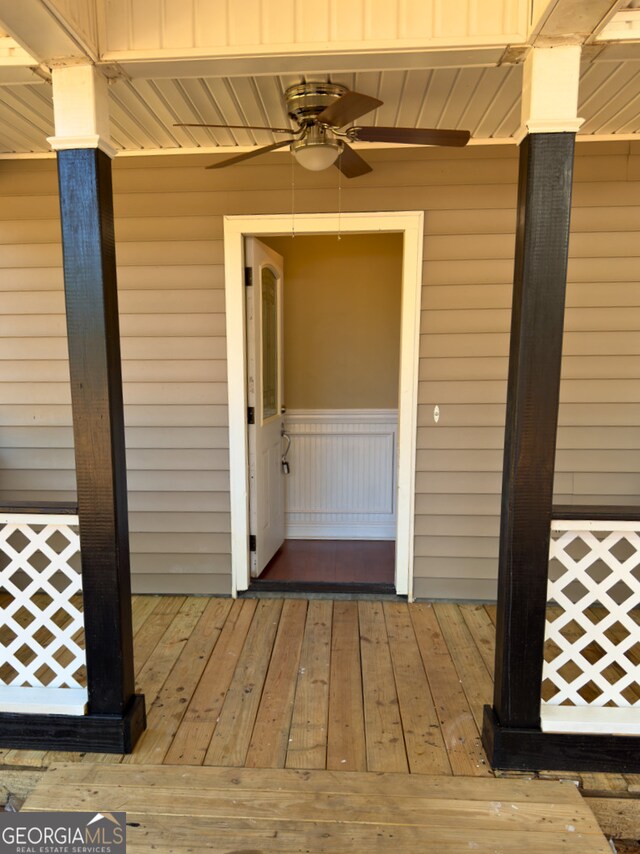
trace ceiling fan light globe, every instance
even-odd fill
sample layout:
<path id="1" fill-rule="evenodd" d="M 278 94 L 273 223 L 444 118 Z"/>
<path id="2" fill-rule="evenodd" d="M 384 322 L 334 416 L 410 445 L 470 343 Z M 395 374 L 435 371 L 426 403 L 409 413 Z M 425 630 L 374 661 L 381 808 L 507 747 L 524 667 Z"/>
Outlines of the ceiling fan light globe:
<path id="1" fill-rule="evenodd" d="M 306 140 L 302 140 L 292 145 L 292 153 L 299 164 L 304 168 L 311 171 L 321 171 L 328 168 L 334 164 L 338 157 L 341 151 L 341 143 L 337 141 L 310 142 Z"/>

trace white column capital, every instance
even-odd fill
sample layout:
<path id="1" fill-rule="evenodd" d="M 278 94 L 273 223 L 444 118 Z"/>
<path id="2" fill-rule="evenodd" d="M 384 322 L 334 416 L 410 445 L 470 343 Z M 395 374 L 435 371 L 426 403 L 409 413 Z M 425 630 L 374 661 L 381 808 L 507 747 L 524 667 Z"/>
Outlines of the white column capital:
<path id="1" fill-rule="evenodd" d="M 581 45 L 558 45 L 546 47 L 532 47 L 524 62 L 521 121 L 520 129 L 514 136 L 519 143 L 529 133 L 540 133 L 577 132 L 584 120 L 577 116 L 581 50 Z"/>
<path id="2" fill-rule="evenodd" d="M 99 148 L 112 158 L 116 152 L 110 138 L 107 80 L 93 64 L 82 63 L 52 68 L 52 74 L 55 134 L 47 140 L 54 151 L 84 148 Z"/>

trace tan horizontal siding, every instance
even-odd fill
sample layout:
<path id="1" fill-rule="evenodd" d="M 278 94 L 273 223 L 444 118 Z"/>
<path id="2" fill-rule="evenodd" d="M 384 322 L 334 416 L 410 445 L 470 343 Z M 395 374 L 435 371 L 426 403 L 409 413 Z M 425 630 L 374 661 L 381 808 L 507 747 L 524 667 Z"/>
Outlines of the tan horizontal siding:
<path id="1" fill-rule="evenodd" d="M 437 381 L 450 380 L 505 380 L 508 373 L 508 357 L 465 357 L 434 358 L 424 362 L 421 366 L 420 379 Z M 621 359 L 616 356 L 565 356 L 563 363 L 563 376 L 568 379 L 625 379 L 640 378 L 640 359 Z"/>
<path id="2" fill-rule="evenodd" d="M 507 374 L 514 241 L 512 211 L 506 212 L 484 208 L 481 229 L 469 211 L 436 213 L 432 235 L 428 212 L 426 222 L 420 382 L 416 512 L 416 596 L 462 595 L 460 583 L 440 580 L 449 577 L 495 577 Z M 640 455 L 637 451 L 640 402 L 640 239 L 640 185 L 597 185 L 597 202 L 593 186 L 580 185 L 586 170 L 601 165 L 588 179 L 617 181 L 627 176 L 622 163 L 595 163 L 589 158 L 577 163 L 566 312 L 562 393 L 555 486 L 557 497 L 575 503 L 632 503 L 640 488 Z M 441 418 L 436 426 L 431 415 L 437 402 Z M 510 231 L 500 231 L 501 221 L 510 224 Z"/>
<path id="3" fill-rule="evenodd" d="M 290 164 L 285 154 L 215 172 L 205 172 L 206 158 L 144 158 L 115 161 L 114 180 L 134 579 L 135 591 L 222 593 L 230 592 L 230 538 L 223 246 L 223 215 L 291 212 Z M 416 493 L 415 592 L 418 597 L 492 598 L 495 590 L 515 222 L 517 159 L 514 149 L 370 151 L 374 173 L 342 186 L 343 211 L 423 209 L 425 221 Z M 577 146 L 555 498 L 565 503 L 632 503 L 640 490 L 640 455 L 636 447 L 640 413 L 640 155 L 625 142 Z M 3 495 L 70 498 L 74 480 L 56 179 L 53 161 L 6 163 L 0 178 L 0 260 L 0 458 Z M 334 211 L 336 206 L 335 174 L 296 171 L 295 206 L 299 212 Z M 433 405 L 441 407 L 438 425 L 433 422 Z"/>
<path id="4" fill-rule="evenodd" d="M 128 469 L 128 486 L 132 492 L 143 491 L 203 492 L 214 491 L 227 492 L 229 487 L 228 471 L 158 470 L 142 472 Z M 59 451 L 46 469 L 4 469 L 2 473 L 2 490 L 8 492 L 19 490 L 75 490 L 75 470 L 59 466 Z"/>
<path id="5" fill-rule="evenodd" d="M 416 520 L 416 535 L 420 537 L 468 537 L 497 538 L 499 531 L 499 519 L 494 515 L 477 515 L 473 516 L 451 515 L 436 515 L 432 513 L 418 516 Z"/>
<path id="6" fill-rule="evenodd" d="M 416 535 L 415 554 L 417 558 L 423 557 L 465 559 L 473 561 L 477 559 L 497 559 L 498 553 L 498 543 L 496 537 L 486 536 L 474 536 L 465 531 L 456 536 L 445 537 L 432 534 L 422 537 Z"/>
<path id="7" fill-rule="evenodd" d="M 187 554 L 179 552 L 173 553 L 154 553 L 149 554 L 145 553 L 137 553 L 135 570 L 136 574 L 159 575 L 200 574 L 204 576 L 219 575 L 226 576 L 227 592 L 230 592 L 229 582 L 231 562 L 229 554 L 201 554 L 193 553 Z"/>
<path id="8" fill-rule="evenodd" d="M 182 570 L 179 574 L 158 574 L 146 575 L 139 573 L 135 573 L 132 578 L 132 593 L 137 594 L 192 594 L 227 597 L 231 595 L 228 574 L 193 574 Z"/>
<path id="9" fill-rule="evenodd" d="M 554 497 L 555 504 L 564 506 L 572 503 L 581 507 L 590 505 L 599 507 L 603 505 L 622 506 L 628 506 L 633 509 L 638 508 L 637 494 L 612 494 L 606 493 L 598 494 L 582 493 L 578 494 L 564 495 L 556 493 Z M 585 514 L 585 518 L 589 518 L 588 509 Z"/>
<path id="10" fill-rule="evenodd" d="M 508 356 L 509 344 L 509 331 L 501 333 L 490 332 L 480 333 L 451 334 L 429 333 L 422 336 L 421 345 L 421 353 L 425 358 L 449 356 Z M 637 335 L 613 335 L 608 332 L 590 332 L 568 331 L 564 336 L 563 355 L 625 355 L 638 356 L 640 348 Z"/>
<path id="11" fill-rule="evenodd" d="M 450 380 L 438 382 L 421 382 L 419 386 L 419 402 L 423 404 L 430 403 L 481 403 L 494 404 L 506 402 L 506 381 L 485 380 L 459 381 Z M 567 403 L 595 403 L 602 402 L 623 403 L 630 399 L 630 393 L 639 382 L 635 378 L 629 381 L 619 380 L 588 380 L 565 378 L 562 385 L 562 400 Z M 631 394 L 631 400 L 638 396 Z"/>
<path id="12" fill-rule="evenodd" d="M 193 491 L 178 491 L 171 489 L 164 491 L 140 492 L 131 494 L 129 500 L 129 508 L 132 513 L 137 511 L 161 514 L 160 519 L 165 522 L 163 530 L 171 530 L 166 523 L 169 517 L 163 514 L 178 512 L 202 512 L 216 514 L 212 522 L 221 520 L 219 513 L 229 514 L 230 509 L 228 488 L 218 491 L 197 492 Z M 225 527 L 221 524 L 220 530 L 224 531 Z"/>
<path id="13" fill-rule="evenodd" d="M 229 513 L 229 497 L 228 490 L 217 492 L 178 492 L 172 490 L 165 492 L 136 492 L 129 495 L 129 512 L 151 512 L 163 523 L 163 531 L 168 529 L 167 521 L 174 512 Z M 66 490 L 58 488 L 49 489 L 43 488 L 11 490 L 12 499 L 18 501 L 34 500 L 39 501 L 55 500 L 71 502 L 75 500 L 75 489 Z"/>
<path id="14" fill-rule="evenodd" d="M 512 283 L 503 284 L 469 285 L 431 287 L 424 293 L 423 310 L 454 309 L 464 307 L 468 309 L 511 309 Z M 639 297 L 635 281 L 629 282 L 575 282 L 567 295 L 567 307 L 570 312 L 577 307 L 601 306 L 603 290 L 606 290 L 607 306 L 638 306 Z"/>
<path id="15" fill-rule="evenodd" d="M 220 533 L 230 533 L 230 513 L 193 512 L 185 512 L 175 512 L 170 514 L 158 512 L 130 512 L 129 519 L 131 532 L 150 534 L 161 533 L 166 534 L 168 529 L 177 534 L 198 533 L 210 533 L 214 530 Z"/>
<path id="16" fill-rule="evenodd" d="M 637 504 L 640 491 L 640 455 L 632 435 L 640 433 L 640 320 L 637 307 L 640 300 L 640 224 L 634 208 L 618 207 L 618 217 L 607 224 L 601 218 L 599 229 L 583 227 L 578 208 L 572 222 L 565 325 L 565 340 L 560 397 L 558 448 L 556 460 L 556 502 L 573 504 Z M 621 202 L 633 194 L 640 200 L 640 184 L 636 179 L 629 180 L 620 194 Z M 558 471 L 572 476 L 571 488 L 567 489 L 559 482 Z M 601 201 L 606 206 L 611 187 L 603 182 Z M 627 221 L 624 230 L 620 221 L 621 213 Z M 638 158 L 630 157 L 630 164 Z"/>
<path id="17" fill-rule="evenodd" d="M 179 532 L 175 531 L 165 532 L 137 532 L 132 530 L 130 535 L 131 547 L 135 553 L 164 555 L 177 554 L 182 556 L 197 555 L 225 554 L 228 550 L 228 532 L 213 534 L 198 532 Z"/>
<path id="18" fill-rule="evenodd" d="M 490 208 L 440 210 L 429 209 L 425 212 L 426 234 L 434 237 L 438 235 L 465 235 L 465 240 L 472 235 L 507 234 L 511 236 L 511 242 L 515 242 L 516 211 L 514 207 Z M 612 233 L 640 231 L 640 204 L 628 205 L 622 207 L 617 205 L 592 207 L 573 207 L 571 218 L 574 238 L 586 232 L 603 232 Z"/>
<path id="19" fill-rule="evenodd" d="M 144 314 L 122 315 L 120 323 L 122 337 L 161 337 L 170 334 L 174 336 L 205 336 L 209 335 L 222 336 L 224 332 L 224 315 L 211 313 L 197 314 L 178 313 L 173 315 Z M 23 315 L 5 315 L 0 318 L 0 335 L 31 338 L 54 336 L 64 337 L 66 333 L 66 320 L 63 314 L 49 315 L 45 314 Z"/>
<path id="20" fill-rule="evenodd" d="M 4 453 L 6 449 L 15 448 L 73 448 L 73 435 L 71 426 L 3 426 L 2 431 L 2 447 L 0 452 Z"/>
<path id="21" fill-rule="evenodd" d="M 144 383 L 130 382 L 125 385 L 124 392 L 125 404 L 138 405 L 153 405 L 171 401 L 166 405 L 215 404 L 226 405 L 226 382 L 212 383 L 168 383 L 160 382 Z M 46 382 L 35 382 L 28 384 L 21 382 L 4 382 L 3 387 L 3 399 L 8 404 L 34 403 L 38 404 L 71 403 L 69 383 Z"/>
<path id="22" fill-rule="evenodd" d="M 134 589 L 229 594 L 229 550 L 228 448 L 222 220 L 210 216 L 158 217 L 156 209 L 151 220 L 129 220 L 117 225 L 117 255 L 119 280 L 133 581 Z M 4 497 L 44 499 L 72 495 L 75 483 L 56 177 L 54 164 L 40 164 L 36 170 L 20 168 L 0 180 L 0 192 L 11 197 L 12 219 L 0 223 L 0 287 L 3 305 L 0 320 L 0 421 L 3 431 L 0 441 L 0 488 Z M 142 573 L 146 581 L 136 584 Z"/>
<path id="23" fill-rule="evenodd" d="M 503 233 L 477 234 L 467 234 L 461 246 L 458 234 L 426 236 L 424 243 L 424 258 L 428 261 L 446 261 L 454 257 L 463 260 L 512 259 L 515 240 L 514 230 Z M 576 258 L 621 258 L 638 257 L 640 253 L 635 231 L 610 231 L 608 223 L 605 230 L 598 232 L 590 231 L 583 234 L 574 232 L 571 237 L 571 248 L 575 263 Z"/>
<path id="24" fill-rule="evenodd" d="M 451 333 L 456 334 L 501 332 L 509 329 L 511 309 L 501 309 L 493 307 L 469 309 L 460 307 L 452 310 L 426 310 L 422 312 L 421 329 L 423 333 Z M 628 304 L 623 306 L 625 310 L 620 312 L 620 306 L 610 307 L 581 307 L 569 306 L 566 311 L 565 320 L 565 331 L 569 334 L 573 332 L 624 331 L 634 331 L 640 329 L 640 308 Z"/>
<path id="25" fill-rule="evenodd" d="M 488 427 L 444 426 L 434 425 L 419 428 L 417 438 L 418 448 L 425 448 L 435 452 L 439 449 L 462 449 L 474 451 L 479 448 L 488 450 L 495 449 L 502 451 L 504 442 L 504 430 L 502 426 Z M 638 450 L 638 427 L 596 426 L 573 427 L 559 426 L 557 440 L 558 452 L 582 449 L 599 451 L 603 447 L 607 446 L 611 449 L 621 449 Z"/>
<path id="26" fill-rule="evenodd" d="M 494 602 L 497 595 L 497 580 L 460 579 L 456 577 L 448 577 L 442 578 L 421 576 L 414 579 L 414 594 L 417 600 L 450 600 L 458 602 L 468 600 L 476 602 L 481 601 Z"/>
<path id="27" fill-rule="evenodd" d="M 436 556 L 416 556 L 414 568 L 416 577 L 448 578 L 458 580 L 496 580 L 496 557 L 461 556 Z"/>

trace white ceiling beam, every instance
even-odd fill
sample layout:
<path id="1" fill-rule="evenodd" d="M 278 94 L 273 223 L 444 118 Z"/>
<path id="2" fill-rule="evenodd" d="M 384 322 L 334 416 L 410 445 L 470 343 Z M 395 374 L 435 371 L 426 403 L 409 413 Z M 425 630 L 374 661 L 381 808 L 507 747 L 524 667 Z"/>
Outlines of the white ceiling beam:
<path id="1" fill-rule="evenodd" d="M 100 64 L 108 77 L 123 73 L 133 79 L 185 78 L 236 76 L 259 76 L 279 74 L 321 74 L 337 72 L 471 67 L 490 67 L 500 64 L 505 54 L 505 45 L 455 50 L 412 50 L 396 51 L 312 52 L 283 54 L 211 55 L 159 58 L 150 50 L 147 56 L 140 53 L 134 61 L 129 54 L 108 53 Z"/>
<path id="2" fill-rule="evenodd" d="M 0 86 L 7 85 L 43 83 L 46 76 L 38 67 L 38 61 L 21 47 L 11 36 L 0 32 Z"/>
<path id="3" fill-rule="evenodd" d="M 87 60 L 96 61 L 98 58 L 70 22 L 63 18 L 58 14 L 54 14 L 42 0 L 0 0 L 0 21 L 3 29 L 12 36 L 21 47 L 37 60 L 36 64 L 41 63 L 51 67 L 77 61 L 86 62 Z"/>
<path id="4" fill-rule="evenodd" d="M 617 12 L 599 32 L 595 38 L 595 42 L 608 41 L 613 41 L 640 40 L 640 8 L 630 8 L 625 10 Z"/>
<path id="5" fill-rule="evenodd" d="M 624 0 L 551 0 L 538 19 L 530 35 L 530 41 L 538 47 L 555 44 L 582 44 L 593 39 L 597 34 L 619 10 Z"/>

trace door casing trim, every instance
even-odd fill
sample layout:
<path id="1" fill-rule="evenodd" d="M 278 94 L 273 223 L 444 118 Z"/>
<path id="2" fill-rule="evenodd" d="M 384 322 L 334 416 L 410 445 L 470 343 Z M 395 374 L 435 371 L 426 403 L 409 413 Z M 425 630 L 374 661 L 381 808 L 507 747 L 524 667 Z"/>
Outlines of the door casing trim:
<path id="1" fill-rule="evenodd" d="M 229 434 L 232 596 L 248 589 L 250 581 L 248 443 L 246 372 L 246 325 L 244 269 L 244 236 L 358 233 L 399 232 L 403 234 L 403 253 L 400 367 L 398 404 L 398 457 L 395 583 L 397 594 L 413 599 L 413 575 L 418 383 L 424 211 L 400 211 L 393 212 L 335 213 L 280 215 L 224 216 L 225 289 Z"/>

